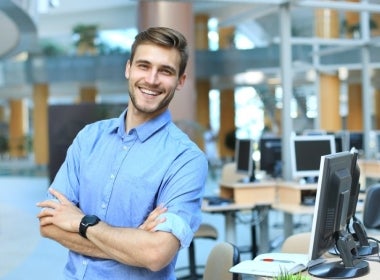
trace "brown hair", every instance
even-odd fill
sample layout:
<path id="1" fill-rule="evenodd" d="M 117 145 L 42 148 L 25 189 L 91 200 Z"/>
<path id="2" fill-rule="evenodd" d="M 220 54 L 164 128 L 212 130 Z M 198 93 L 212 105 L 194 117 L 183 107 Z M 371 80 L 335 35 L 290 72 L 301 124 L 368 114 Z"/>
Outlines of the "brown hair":
<path id="1" fill-rule="evenodd" d="M 132 46 L 130 60 L 132 63 L 137 47 L 140 45 L 146 43 L 150 43 L 169 48 L 175 48 L 179 53 L 181 58 L 179 68 L 179 77 L 183 75 L 187 64 L 189 55 L 188 52 L 187 40 L 181 33 L 173 29 L 165 27 L 151 27 L 146 30 L 141 32 L 135 36 L 135 40 Z"/>

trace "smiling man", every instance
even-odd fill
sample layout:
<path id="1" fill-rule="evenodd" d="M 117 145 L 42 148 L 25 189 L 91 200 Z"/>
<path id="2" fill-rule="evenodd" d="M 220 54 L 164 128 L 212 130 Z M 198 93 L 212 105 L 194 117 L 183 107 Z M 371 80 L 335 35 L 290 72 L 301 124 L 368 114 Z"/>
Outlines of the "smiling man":
<path id="1" fill-rule="evenodd" d="M 175 279 L 174 271 L 179 249 L 188 247 L 201 221 L 201 205 L 207 173 L 207 161 L 203 152 L 172 122 L 168 106 L 177 91 L 181 90 L 186 79 L 185 71 L 188 59 L 187 41 L 182 34 L 172 29 L 161 27 L 153 27 L 138 34 L 132 47 L 131 56 L 126 65 L 125 75 L 129 82 L 129 91 L 130 101 L 127 108 L 118 118 L 100 121 L 87 126 L 80 131 L 69 148 L 65 161 L 58 172 L 48 193 L 48 199 L 37 204 L 42 209 L 38 216 L 42 236 L 53 239 L 70 250 L 64 273 L 66 279 Z"/>

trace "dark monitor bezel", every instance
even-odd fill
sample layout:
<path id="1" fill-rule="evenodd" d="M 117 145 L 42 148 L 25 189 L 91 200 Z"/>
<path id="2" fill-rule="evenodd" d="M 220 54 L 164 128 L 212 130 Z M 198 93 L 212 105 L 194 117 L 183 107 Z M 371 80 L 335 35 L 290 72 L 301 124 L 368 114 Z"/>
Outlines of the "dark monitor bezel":
<path id="1" fill-rule="evenodd" d="M 317 188 L 316 200 L 312 225 L 309 255 L 311 260 L 315 260 L 319 258 L 331 248 L 335 245 L 336 231 L 345 230 L 349 199 L 347 197 L 345 213 L 342 213 L 343 209 L 338 209 L 339 207 L 343 208 L 343 206 L 339 204 L 339 195 L 344 190 L 333 188 L 332 182 L 334 179 L 334 173 L 339 170 L 345 170 L 347 178 L 349 176 L 349 182 L 346 182 L 345 190 L 350 191 L 352 181 L 351 176 L 352 161 L 353 155 L 347 151 L 321 156 L 320 171 Z M 331 225 L 326 220 L 327 212 L 331 210 L 330 206 L 335 208 L 332 228 L 327 228 Z M 336 216 L 340 213 L 340 217 Z"/>
<path id="2" fill-rule="evenodd" d="M 236 141 L 235 154 L 236 172 L 240 174 L 245 174 L 249 176 L 252 174 L 253 164 L 253 160 L 252 156 L 253 152 L 253 141 L 252 139 L 244 138 L 237 138 Z M 246 153 L 247 149 L 242 150 L 242 144 L 248 144 L 249 146 L 248 153 Z M 241 161 L 243 158 L 247 160 L 246 161 L 247 165 L 244 167 L 241 165 Z"/>
<path id="3" fill-rule="evenodd" d="M 263 171 L 272 176 L 276 173 L 276 165 L 277 163 L 282 161 L 282 138 L 278 136 L 265 136 L 260 138 L 259 144 L 260 158 L 260 170 Z M 275 143 L 275 147 L 267 147 L 268 143 Z"/>
<path id="4" fill-rule="evenodd" d="M 335 143 L 335 135 L 293 135 L 291 138 L 290 144 L 291 161 L 292 175 L 293 179 L 296 179 L 308 177 L 318 177 L 319 173 L 320 161 L 320 157 L 324 155 L 332 154 L 336 152 Z M 315 168 L 305 169 L 300 169 L 297 159 L 300 155 L 300 151 L 296 147 L 297 143 L 301 143 L 301 142 L 308 146 L 308 152 L 315 151 L 309 144 L 319 142 L 329 143 L 329 149 L 322 153 L 318 155 L 314 155 L 315 164 Z M 303 160 L 305 159 L 309 160 L 311 158 L 306 156 Z"/>
<path id="5" fill-rule="evenodd" d="M 335 245 L 341 260 L 323 263 L 312 266 L 308 268 L 308 273 L 319 278 L 338 279 L 336 278 L 344 279 L 362 276 L 369 272 L 369 267 L 368 262 L 357 258 L 357 244 L 352 235 L 346 231 L 346 223 L 350 201 L 350 195 L 352 183 L 352 169 L 354 157 L 352 152 L 345 151 L 343 152 L 322 156 L 321 161 L 320 173 L 318 182 L 316 202 L 314 212 L 309 251 L 309 256 L 311 263 L 319 259 Z"/>
<path id="6" fill-rule="evenodd" d="M 363 151 L 364 149 L 364 132 L 360 131 L 349 131 L 348 134 L 348 149 L 350 150 L 353 148 L 357 149 L 355 150 Z M 358 145 L 353 145 L 356 143 Z"/>

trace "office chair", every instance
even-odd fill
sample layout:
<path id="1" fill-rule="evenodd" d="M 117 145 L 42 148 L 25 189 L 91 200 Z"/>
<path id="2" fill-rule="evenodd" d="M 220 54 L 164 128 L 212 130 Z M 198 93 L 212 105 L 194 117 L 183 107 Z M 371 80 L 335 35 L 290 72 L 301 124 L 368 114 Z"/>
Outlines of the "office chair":
<path id="1" fill-rule="evenodd" d="M 201 224 L 198 230 L 195 232 L 194 237 L 188 249 L 188 252 L 189 266 L 185 268 L 189 269 L 189 275 L 178 277 L 179 280 L 193 280 L 200 279 L 202 278 L 202 274 L 198 274 L 197 269 L 197 267 L 201 267 L 196 264 L 195 242 L 198 239 L 202 238 L 214 240 L 217 240 L 218 236 L 218 233 L 215 227 L 209 224 Z M 176 270 L 180 270 L 184 269 L 184 268 L 180 268 Z"/>
<path id="2" fill-rule="evenodd" d="M 226 242 L 222 242 L 215 245 L 208 256 L 203 277 L 203 280 L 241 280 L 241 275 L 239 274 L 229 272 L 229 269 L 240 262 L 240 252 L 236 246 L 230 243 Z"/>
<path id="3" fill-rule="evenodd" d="M 363 217 L 363 223 L 366 228 L 371 229 L 375 229 L 380 230 L 380 202 L 379 204 L 380 198 L 380 184 L 375 184 L 373 185 L 368 187 L 366 193 L 366 197 L 364 202 Z"/>
<path id="4" fill-rule="evenodd" d="M 310 242 L 311 234 L 310 232 L 304 232 L 302 233 L 297 233 L 290 236 L 286 238 L 282 245 L 281 250 L 281 252 L 286 253 L 294 253 L 307 254 L 309 251 L 309 246 Z"/>

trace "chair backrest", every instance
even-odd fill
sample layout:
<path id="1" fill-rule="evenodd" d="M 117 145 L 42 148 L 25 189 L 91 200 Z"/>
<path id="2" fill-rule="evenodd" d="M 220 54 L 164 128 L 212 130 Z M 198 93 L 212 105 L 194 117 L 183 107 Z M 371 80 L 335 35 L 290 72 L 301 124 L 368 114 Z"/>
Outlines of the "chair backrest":
<path id="1" fill-rule="evenodd" d="M 281 248 L 281 252 L 286 253 L 294 253 L 307 254 L 309 250 L 309 246 L 310 242 L 311 234 L 310 232 L 306 232 L 302 233 L 297 233 L 288 237 L 283 243 Z"/>
<path id="2" fill-rule="evenodd" d="M 375 184 L 373 185 L 368 187 L 366 193 L 365 202 L 364 200 L 363 219 L 363 223 L 366 228 L 373 229 L 380 229 L 380 202 L 379 204 L 380 198 L 380 184 Z"/>
<path id="3" fill-rule="evenodd" d="M 240 253 L 237 247 L 230 243 L 226 242 L 222 242 L 215 245 L 208 256 L 203 277 L 203 280 L 236 280 L 241 279 L 240 274 L 234 274 L 228 271 L 230 268 L 240 262 Z"/>
<path id="4" fill-rule="evenodd" d="M 236 170 L 236 163 L 234 162 L 230 162 L 223 165 L 221 175 L 221 181 L 227 183 L 234 183 L 246 177 L 246 175 L 237 173 Z"/>

